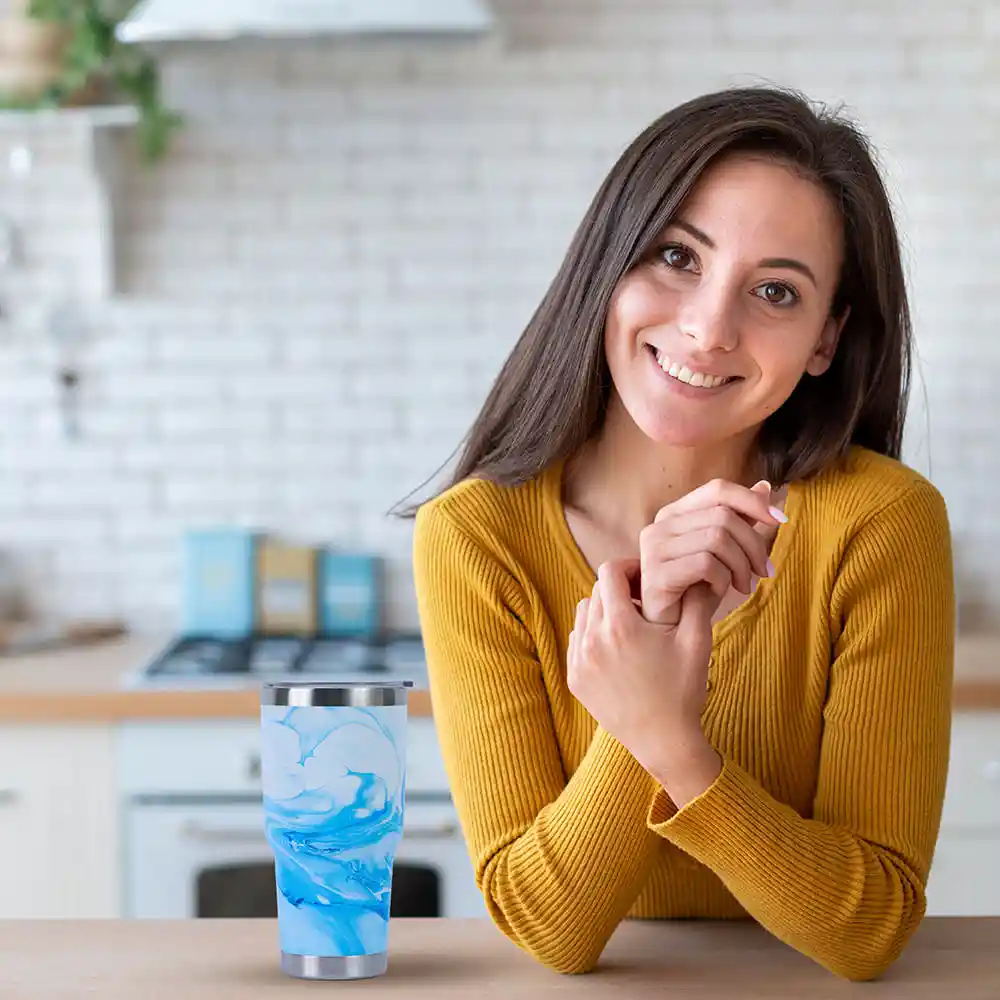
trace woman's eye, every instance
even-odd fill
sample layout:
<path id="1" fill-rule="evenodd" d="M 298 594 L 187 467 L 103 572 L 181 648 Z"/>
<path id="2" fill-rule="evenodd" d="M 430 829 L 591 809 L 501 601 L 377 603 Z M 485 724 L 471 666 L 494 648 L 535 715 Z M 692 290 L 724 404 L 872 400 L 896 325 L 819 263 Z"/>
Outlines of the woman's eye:
<path id="1" fill-rule="evenodd" d="M 665 247 L 661 252 L 661 257 L 670 267 L 681 270 L 687 270 L 689 265 L 693 262 L 693 255 L 685 248 L 679 245 Z"/>
<path id="2" fill-rule="evenodd" d="M 779 282 L 768 282 L 754 290 L 754 294 L 769 304 L 777 306 L 790 306 L 798 300 L 798 294 L 789 286 Z"/>

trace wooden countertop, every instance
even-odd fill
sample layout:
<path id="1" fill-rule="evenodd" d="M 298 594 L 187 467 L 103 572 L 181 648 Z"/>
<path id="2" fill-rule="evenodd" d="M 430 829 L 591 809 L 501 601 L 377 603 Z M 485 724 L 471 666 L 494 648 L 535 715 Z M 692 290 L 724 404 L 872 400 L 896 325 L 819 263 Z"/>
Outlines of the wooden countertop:
<path id="1" fill-rule="evenodd" d="M 1000 977 L 1000 918 L 927 918 L 904 953 L 879 982 L 861 985 L 843 981 L 750 923 L 672 922 L 624 922 L 611 940 L 596 973 L 569 978 L 546 969 L 505 939 L 488 920 L 394 920 L 391 926 L 388 971 L 383 977 L 355 982 L 313 983 L 292 979 L 279 972 L 276 925 L 272 920 L 94 921 L 5 921 L 0 924 L 0 994 L 7 1000 L 61 1000 L 97 996 L 110 1000 L 258 1000 L 262 997 L 363 996 L 372 1000 L 384 997 L 539 998 L 570 995 L 595 998 L 695 996 L 708 1000 L 767 998 L 826 1000 L 864 994 L 884 1000 L 984 1000 L 996 997 Z"/>
<path id="2" fill-rule="evenodd" d="M 167 645 L 169 637 L 132 636 L 79 648 L 0 657 L 0 723 L 107 722 L 145 718 L 255 718 L 259 711 L 258 689 L 254 686 L 238 689 L 140 689 L 124 687 L 123 678 L 144 665 Z M 1000 636 L 969 636 L 960 637 L 956 652 L 956 674 L 953 703 L 957 711 L 1000 711 Z M 430 716 L 432 708 L 427 690 L 413 690 L 408 701 L 412 716 Z"/>

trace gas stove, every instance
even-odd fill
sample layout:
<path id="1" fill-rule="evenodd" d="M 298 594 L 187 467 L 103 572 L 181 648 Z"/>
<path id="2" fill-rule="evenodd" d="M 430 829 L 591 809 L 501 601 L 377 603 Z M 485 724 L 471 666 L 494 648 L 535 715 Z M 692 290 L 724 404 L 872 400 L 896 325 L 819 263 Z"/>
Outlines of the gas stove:
<path id="1" fill-rule="evenodd" d="M 238 688 L 253 685 L 265 680 L 411 680 L 416 688 L 427 688 L 427 671 L 422 641 L 419 633 L 392 633 L 376 638 L 314 637 L 263 635 L 229 639 L 213 637 L 184 636 L 171 641 L 162 652 L 126 679 L 126 686 L 132 688 Z"/>

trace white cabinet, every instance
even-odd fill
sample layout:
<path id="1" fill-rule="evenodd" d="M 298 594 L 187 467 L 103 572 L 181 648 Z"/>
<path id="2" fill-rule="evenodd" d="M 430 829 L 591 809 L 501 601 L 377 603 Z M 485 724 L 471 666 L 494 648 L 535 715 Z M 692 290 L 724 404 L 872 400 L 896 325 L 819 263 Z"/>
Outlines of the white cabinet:
<path id="1" fill-rule="evenodd" d="M 959 713 L 954 717 L 948 783 L 940 836 L 927 888 L 928 915 L 1000 915 L 1000 713 Z"/>
<path id="2" fill-rule="evenodd" d="M 115 731 L 111 726 L 58 724 L 0 726 L 0 918 L 49 917 L 114 917 L 120 913 L 120 865 L 118 799 L 115 763 Z"/>
<path id="3" fill-rule="evenodd" d="M 114 917 L 128 911 L 137 886 L 123 874 L 126 854 L 121 831 L 131 829 L 120 808 L 142 794 L 199 793 L 227 793 L 220 801 L 232 805 L 237 793 L 258 795 L 258 723 L 212 720 L 199 723 L 146 723 L 117 727 L 105 725 L 0 725 L 0 918 L 49 917 Z M 948 786 L 940 836 L 927 889 L 929 915 L 1000 915 L 1000 713 L 958 713 L 954 720 Z M 454 850 L 443 870 L 449 892 L 471 884 L 471 871 L 452 826 L 424 824 L 421 810 L 443 809 L 448 787 L 431 720 L 413 719 L 408 740 L 408 825 L 401 854 L 429 864 L 428 839 L 436 851 L 454 839 Z M 143 861 L 160 878 L 170 867 L 144 850 Z"/>
<path id="4" fill-rule="evenodd" d="M 994 830 L 985 830 L 979 833 L 943 831 L 937 848 L 927 889 L 929 915 L 948 916 L 979 916 L 1000 915 L 1000 827 Z"/>

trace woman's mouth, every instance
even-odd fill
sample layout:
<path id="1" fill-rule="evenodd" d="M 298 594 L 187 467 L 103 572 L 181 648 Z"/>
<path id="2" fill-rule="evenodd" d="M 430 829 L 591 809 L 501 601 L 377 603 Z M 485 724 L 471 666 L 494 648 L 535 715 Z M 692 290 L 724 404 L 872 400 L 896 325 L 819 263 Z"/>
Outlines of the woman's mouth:
<path id="1" fill-rule="evenodd" d="M 698 371 L 693 371 L 688 367 L 671 359 L 652 345 L 646 345 L 655 364 L 668 379 L 676 385 L 700 390 L 704 392 L 720 389 L 739 380 L 740 376 L 727 376 Z"/>

